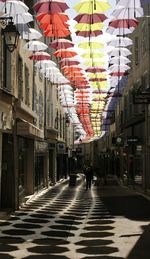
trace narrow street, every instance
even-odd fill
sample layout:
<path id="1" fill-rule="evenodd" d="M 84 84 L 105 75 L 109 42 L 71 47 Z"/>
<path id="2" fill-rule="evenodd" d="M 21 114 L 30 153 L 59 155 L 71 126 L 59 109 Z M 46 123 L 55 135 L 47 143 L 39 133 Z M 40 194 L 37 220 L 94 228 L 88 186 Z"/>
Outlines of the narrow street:
<path id="1" fill-rule="evenodd" d="M 88 258 L 115 259 L 150 259 L 150 248 L 149 244 L 150 240 L 150 201 L 138 194 L 124 187 L 116 186 L 92 186 L 92 190 L 85 190 L 85 183 L 80 175 L 77 180 L 77 184 L 74 188 L 68 185 L 68 180 L 58 184 L 44 193 L 40 193 L 27 203 L 19 210 L 12 214 L 7 220 L 1 219 L 0 222 L 1 227 L 0 240 L 0 258 L 4 259 L 15 258 L 19 259 L 28 258 L 43 258 L 55 258 L 84 259 Z"/>

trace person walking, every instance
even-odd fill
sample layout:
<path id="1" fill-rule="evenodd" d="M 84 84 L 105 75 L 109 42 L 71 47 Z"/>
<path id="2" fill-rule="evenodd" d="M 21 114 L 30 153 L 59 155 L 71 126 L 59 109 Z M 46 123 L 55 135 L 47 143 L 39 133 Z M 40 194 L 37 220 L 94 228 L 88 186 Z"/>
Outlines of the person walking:
<path id="1" fill-rule="evenodd" d="M 91 185 L 93 178 L 93 170 L 91 166 L 90 167 L 86 167 L 85 171 L 86 183 L 86 190 L 89 189 L 91 189 Z"/>

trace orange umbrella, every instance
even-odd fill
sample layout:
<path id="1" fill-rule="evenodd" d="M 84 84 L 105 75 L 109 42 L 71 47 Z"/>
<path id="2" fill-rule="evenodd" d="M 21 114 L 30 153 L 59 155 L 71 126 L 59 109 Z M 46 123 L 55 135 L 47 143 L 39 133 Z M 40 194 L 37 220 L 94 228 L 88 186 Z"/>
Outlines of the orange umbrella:
<path id="1" fill-rule="evenodd" d="M 70 30 L 66 29 L 62 29 L 58 30 L 52 29 L 53 30 L 48 30 L 44 31 L 44 35 L 47 37 L 58 37 L 56 38 L 66 37 L 70 35 L 71 34 Z"/>
<path id="2" fill-rule="evenodd" d="M 38 14 L 40 15 L 36 16 L 36 18 L 41 24 L 45 23 L 43 24 L 62 24 L 66 25 L 65 24 L 69 19 L 68 15 L 63 13 L 47 14 L 49 13 L 41 13 L 43 14 Z"/>
<path id="3" fill-rule="evenodd" d="M 64 66 L 63 68 L 62 66 L 62 70 L 65 72 L 73 72 L 82 71 L 82 68 L 81 68 L 77 66 Z"/>
<path id="4" fill-rule="evenodd" d="M 52 54 L 56 57 L 67 58 L 73 57 L 77 55 L 77 53 L 73 51 L 64 49 L 61 49 L 56 51 Z"/>

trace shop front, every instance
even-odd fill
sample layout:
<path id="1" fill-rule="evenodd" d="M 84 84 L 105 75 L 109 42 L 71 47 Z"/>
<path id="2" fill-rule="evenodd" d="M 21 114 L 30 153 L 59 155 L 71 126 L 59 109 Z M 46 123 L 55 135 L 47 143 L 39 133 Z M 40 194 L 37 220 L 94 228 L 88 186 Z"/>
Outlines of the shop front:
<path id="1" fill-rule="evenodd" d="M 48 148 L 48 143 L 44 141 L 40 141 L 36 140 L 35 143 L 35 152 L 34 173 L 34 191 L 37 192 L 43 189 L 44 188 L 48 187 L 48 173 L 49 169 L 48 160 L 49 155 Z"/>

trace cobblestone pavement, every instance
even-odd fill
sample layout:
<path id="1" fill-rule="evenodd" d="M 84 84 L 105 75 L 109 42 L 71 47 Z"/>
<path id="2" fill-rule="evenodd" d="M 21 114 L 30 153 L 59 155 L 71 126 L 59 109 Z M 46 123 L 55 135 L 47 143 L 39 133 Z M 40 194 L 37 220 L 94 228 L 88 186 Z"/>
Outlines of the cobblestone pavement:
<path id="1" fill-rule="evenodd" d="M 69 187 L 67 181 L 57 185 L 44 193 L 38 195 L 26 204 L 18 211 L 12 214 L 8 220 L 0 220 L 1 233 L 0 234 L 0 258 L 4 259 L 8 258 L 49 259 L 64 258 L 75 259 L 97 258 L 104 259 L 150 259 L 150 202 L 143 197 L 130 190 L 125 188 L 116 186 L 100 187 L 92 186 L 92 190 L 85 190 L 85 184 L 79 177 L 76 187 Z"/>

